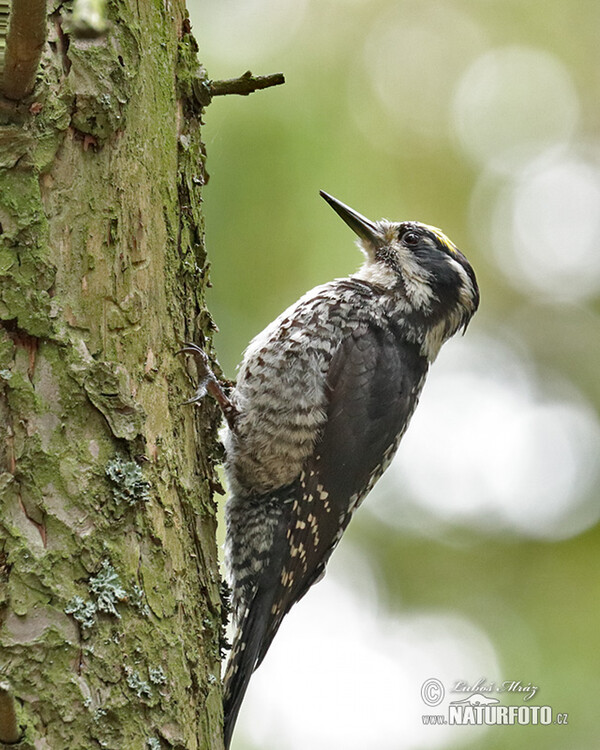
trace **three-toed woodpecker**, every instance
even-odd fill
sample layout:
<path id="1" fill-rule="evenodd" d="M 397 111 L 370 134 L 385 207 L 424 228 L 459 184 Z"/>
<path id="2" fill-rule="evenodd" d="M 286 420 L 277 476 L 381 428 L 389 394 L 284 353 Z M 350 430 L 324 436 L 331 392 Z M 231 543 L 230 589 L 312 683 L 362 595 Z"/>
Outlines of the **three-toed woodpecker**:
<path id="1" fill-rule="evenodd" d="M 444 341 L 468 324 L 480 301 L 474 272 L 465 257 L 438 228 L 415 222 L 372 222 L 323 191 L 323 197 L 358 236 L 366 261 L 357 274 L 325 284 L 308 292 L 251 341 L 245 353 L 233 391 L 227 397 L 206 365 L 206 357 L 191 343 L 186 349 L 200 355 L 203 379 L 193 400 L 199 400 L 207 390 L 217 397 L 228 421 L 225 432 L 226 468 L 230 497 L 226 506 L 226 561 L 232 592 L 236 631 L 224 681 L 225 743 L 227 748 L 252 671 L 261 663 L 287 611 L 322 577 L 328 560 L 359 504 L 388 466 L 414 410 L 429 367 Z"/>

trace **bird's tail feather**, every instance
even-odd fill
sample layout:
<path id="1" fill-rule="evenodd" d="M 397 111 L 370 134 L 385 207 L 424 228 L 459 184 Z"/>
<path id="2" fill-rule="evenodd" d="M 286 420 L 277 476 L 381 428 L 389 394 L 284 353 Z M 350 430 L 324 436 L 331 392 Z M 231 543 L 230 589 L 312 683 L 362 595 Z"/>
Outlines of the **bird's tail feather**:
<path id="1" fill-rule="evenodd" d="M 273 599 L 273 591 L 263 591 L 259 590 L 253 598 L 249 606 L 241 619 L 235 636 L 224 679 L 224 738 L 226 750 L 228 750 L 235 725 L 249 681 L 261 654 L 265 636 L 269 623 L 271 603 L 268 599 Z"/>

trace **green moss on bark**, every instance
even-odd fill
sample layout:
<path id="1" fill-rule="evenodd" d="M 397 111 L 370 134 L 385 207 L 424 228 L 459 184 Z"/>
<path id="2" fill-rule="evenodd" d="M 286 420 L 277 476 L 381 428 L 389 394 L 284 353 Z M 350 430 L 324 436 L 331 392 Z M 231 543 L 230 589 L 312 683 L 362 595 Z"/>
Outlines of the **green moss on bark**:
<path id="1" fill-rule="evenodd" d="M 206 180 L 198 111 L 177 82 L 198 76 L 195 45 L 184 17 L 183 2 L 113 0 L 108 5 L 111 26 L 106 36 L 92 41 L 67 38 L 57 13 L 53 14 L 39 82 L 29 100 L 0 114 L 0 651 L 0 668 L 14 698 L 24 734 L 20 747 L 123 748 L 151 746 L 205 750 L 222 747 L 219 652 L 220 620 L 212 458 L 218 414 L 209 403 L 201 410 L 179 408 L 191 386 L 176 351 L 185 339 L 209 343 L 212 324 L 203 299 L 208 278 L 199 195 Z M 117 455 L 123 473 L 113 471 Z"/>

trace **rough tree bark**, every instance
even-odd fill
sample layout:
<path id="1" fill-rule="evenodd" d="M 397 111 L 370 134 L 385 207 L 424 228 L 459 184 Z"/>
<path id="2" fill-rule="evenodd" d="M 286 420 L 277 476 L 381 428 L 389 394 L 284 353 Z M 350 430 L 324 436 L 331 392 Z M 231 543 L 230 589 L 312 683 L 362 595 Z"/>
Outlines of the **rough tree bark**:
<path id="1" fill-rule="evenodd" d="M 212 326 L 204 301 L 207 273 L 200 200 L 205 175 L 196 90 L 204 85 L 182 0 L 109 0 L 107 33 L 88 39 L 69 24 L 69 3 L 48 2 L 48 35 L 34 92 L 18 102 L 0 98 L 0 734 L 5 743 L 20 735 L 19 749 L 222 748 L 219 648 L 221 621 L 213 500 L 216 408 L 208 402 L 199 409 L 179 407 L 192 388 L 181 358 L 174 354 L 185 339 L 207 345 Z"/>

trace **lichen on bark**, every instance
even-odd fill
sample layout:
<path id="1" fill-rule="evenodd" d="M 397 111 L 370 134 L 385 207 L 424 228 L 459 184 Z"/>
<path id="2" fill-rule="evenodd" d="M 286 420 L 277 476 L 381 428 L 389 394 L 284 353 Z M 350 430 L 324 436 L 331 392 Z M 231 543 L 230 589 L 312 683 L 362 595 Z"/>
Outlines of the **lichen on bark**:
<path id="1" fill-rule="evenodd" d="M 177 350 L 189 338 L 209 346 L 212 324 L 203 299 L 208 277 L 200 199 L 205 177 L 199 113 L 176 80 L 200 75 L 183 2 L 113 0 L 108 3 L 109 30 L 94 40 L 72 38 L 65 32 L 63 3 L 49 16 L 49 32 L 36 87 L 28 100 L 0 107 L 0 672 L 14 700 L 24 748 L 221 748 L 219 649 L 221 619 L 215 533 L 213 455 L 218 414 L 208 403 L 199 410 L 179 408 L 191 388 Z M 131 482 L 117 505 L 118 462 Z"/>

